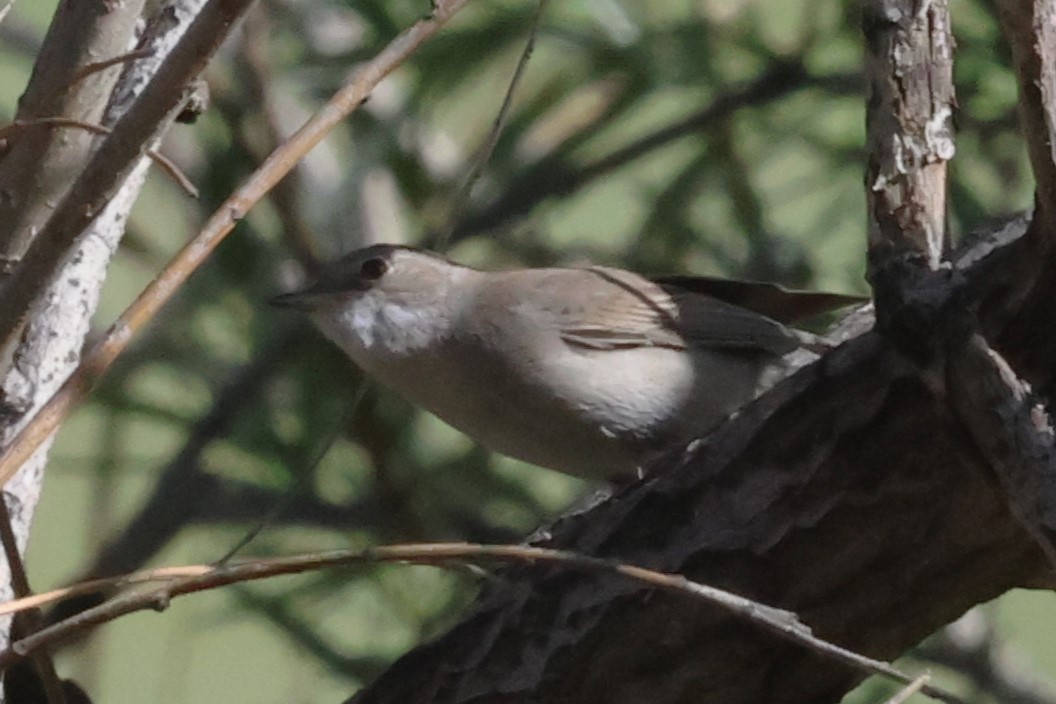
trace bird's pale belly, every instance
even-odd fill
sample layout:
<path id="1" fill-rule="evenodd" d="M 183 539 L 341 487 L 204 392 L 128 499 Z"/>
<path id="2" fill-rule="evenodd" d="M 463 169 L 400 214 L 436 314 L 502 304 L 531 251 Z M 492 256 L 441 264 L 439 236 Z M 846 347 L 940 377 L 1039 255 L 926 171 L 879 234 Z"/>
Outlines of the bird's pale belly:
<path id="1" fill-rule="evenodd" d="M 680 353 L 655 349 L 605 352 L 606 374 L 598 374 L 592 354 L 562 355 L 562 365 L 548 364 L 551 373 L 562 376 L 557 386 L 569 388 L 567 396 L 555 395 L 553 385 L 543 388 L 518 381 L 526 377 L 485 361 L 445 364 L 446 354 L 439 357 L 416 356 L 367 366 L 367 371 L 414 402 L 492 450 L 533 464 L 579 476 L 603 479 L 630 478 L 637 474 L 646 449 L 653 450 L 674 442 L 687 441 L 721 421 L 725 414 L 749 399 L 738 394 L 719 404 L 713 395 L 726 393 L 723 388 L 751 389 L 756 367 L 750 364 L 741 369 L 724 368 L 725 377 L 705 385 L 700 373 L 707 361 Z M 716 417 L 714 408 L 729 408 Z M 700 414 L 705 407 L 712 414 L 706 418 Z"/>
<path id="2" fill-rule="evenodd" d="M 545 391 L 518 383 L 508 376 L 492 374 L 486 380 L 466 378 L 467 370 L 478 372 L 484 367 L 477 365 L 460 365 L 456 370 L 434 360 L 419 359 L 413 364 L 391 363 L 366 370 L 408 399 L 493 451 L 540 466 L 579 476 L 598 478 L 633 476 L 637 469 L 637 461 L 619 435 L 604 427 L 583 410 L 569 406 Z"/>

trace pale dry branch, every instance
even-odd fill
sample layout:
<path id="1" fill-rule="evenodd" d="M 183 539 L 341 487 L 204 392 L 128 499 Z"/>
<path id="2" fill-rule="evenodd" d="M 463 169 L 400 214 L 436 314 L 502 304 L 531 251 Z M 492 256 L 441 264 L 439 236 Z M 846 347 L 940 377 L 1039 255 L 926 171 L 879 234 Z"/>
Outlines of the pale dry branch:
<path id="1" fill-rule="evenodd" d="M 734 614 L 782 638 L 862 671 L 911 685 L 919 682 L 889 664 L 860 655 L 813 635 L 794 613 L 766 605 L 717 588 L 691 581 L 680 575 L 664 573 L 611 560 L 525 545 L 487 545 L 460 543 L 436 543 L 386 546 L 359 550 L 342 550 L 285 557 L 254 560 L 211 567 L 202 565 L 148 571 L 95 582 L 92 587 L 111 587 L 167 580 L 165 585 L 155 590 L 125 594 L 20 640 L 0 654 L 0 669 L 5 669 L 18 660 L 42 649 L 53 646 L 87 629 L 139 610 L 166 608 L 174 597 L 243 582 L 334 567 L 394 562 L 436 566 L 461 562 L 550 563 L 573 569 L 614 574 L 654 588 L 691 596 Z M 76 586 L 0 606 L 8 612 L 31 608 L 84 591 L 85 585 Z M 961 701 L 950 693 L 920 681 L 918 690 L 936 699 L 955 703 Z"/>
<path id="2" fill-rule="evenodd" d="M 18 120 L 8 125 L 0 126 L 0 140 L 10 134 L 16 134 L 24 130 L 37 126 L 50 126 L 64 128 L 80 129 L 96 135 L 107 136 L 112 135 L 112 130 L 104 126 L 70 118 L 56 117 L 41 117 L 30 120 Z M 178 186 L 193 198 L 197 198 L 199 194 L 198 190 L 190 180 L 179 168 L 176 164 L 155 149 L 148 149 L 143 153 L 151 159 L 176 182 Z"/>
<path id="3" fill-rule="evenodd" d="M 107 100 L 120 73 L 118 69 L 98 71 L 79 81 L 72 80 L 83 67 L 101 56 L 114 56 L 127 50 L 142 12 L 144 0 L 129 0 L 121 3 L 63 3 L 58 6 L 43 44 L 37 53 L 31 78 L 19 101 L 16 119 L 27 120 L 41 116 L 57 116 L 98 123 L 106 108 Z M 0 204 L 0 271 L 5 272 L 19 262 L 36 236 L 45 226 L 91 156 L 93 141 L 89 134 L 58 135 L 42 131 L 31 133 L 8 151 L 0 162 L 0 191 L 6 193 Z M 7 339 L 9 325 L 0 323 L 0 339 Z M 39 291 L 46 282 L 37 282 L 35 291 Z"/>
<path id="4" fill-rule="evenodd" d="M 1051 0 L 1000 0 L 997 4 L 1005 38 L 1010 46 L 1019 89 L 1018 106 L 1023 136 L 1027 143 L 1029 157 L 1036 182 L 1036 210 L 1034 223 L 1038 233 L 1036 246 L 1046 248 L 1056 235 L 1056 121 L 1056 4 Z"/>
<path id="5" fill-rule="evenodd" d="M 511 110 L 514 95 L 524 75 L 530 58 L 533 52 L 540 25 L 549 0 L 539 0 L 529 31 L 529 35 L 510 80 L 498 112 L 485 140 L 474 159 L 461 187 L 455 195 L 446 226 L 437 238 L 434 247 L 441 252 L 448 248 L 453 233 L 458 225 L 463 212 L 471 197 L 473 189 L 491 158 L 503 132 Z"/>
<path id="6" fill-rule="evenodd" d="M 868 158 L 866 185 L 869 214 L 869 261 L 872 268 L 883 266 L 891 257 L 920 256 L 931 269 L 937 267 L 946 245 L 946 163 L 955 153 L 952 124 L 955 100 L 952 76 L 953 43 L 946 0 L 919 3 L 914 0 L 871 0 L 862 6 L 870 92 L 867 102 Z"/>
<path id="7" fill-rule="evenodd" d="M 922 674 L 909 684 L 885 702 L 885 704 L 903 704 L 914 694 L 919 693 L 931 679 L 929 674 Z"/>

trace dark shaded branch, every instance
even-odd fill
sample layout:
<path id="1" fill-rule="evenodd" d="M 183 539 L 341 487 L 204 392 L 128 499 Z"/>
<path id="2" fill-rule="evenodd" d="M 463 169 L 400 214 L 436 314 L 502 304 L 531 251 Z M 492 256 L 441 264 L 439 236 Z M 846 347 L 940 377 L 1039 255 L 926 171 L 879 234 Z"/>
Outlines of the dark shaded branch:
<path id="1" fill-rule="evenodd" d="M 950 352 L 946 370 L 946 383 L 952 409 L 970 433 L 973 441 L 996 472 L 1008 495 L 1012 511 L 1044 551 L 1052 568 L 1056 571 L 1056 545 L 1053 540 L 1056 530 L 1056 467 L 1053 452 L 1054 433 L 1049 416 L 1039 398 L 1019 379 L 1001 356 L 991 349 L 980 335 L 974 335 Z"/>
<path id="2" fill-rule="evenodd" d="M 591 510 L 557 523 L 546 546 L 622 559 L 672 571 L 793 611 L 818 635 L 874 657 L 894 657 L 971 606 L 1019 585 L 1042 583 L 1049 573 L 1042 553 L 1009 510 L 1008 498 L 990 467 L 949 411 L 940 388 L 876 334 L 854 340 L 788 379 L 684 457 L 665 461 L 666 470 Z M 600 581 L 514 571 L 507 573 L 460 624 L 433 643 L 416 648 L 355 699 L 356 704 L 527 701 L 637 702 L 637 693 L 648 691 L 650 702 L 713 702 L 835 702 L 858 681 L 854 673 L 793 651 L 703 608 L 687 611 L 657 595 Z M 981 239 L 989 258 L 964 257 L 965 271 L 934 282 L 937 320 L 1004 283 L 991 276 L 1003 253 Z M 959 329 L 932 325 L 940 339 Z M 1041 338 L 1050 361 L 1056 339 Z M 1003 313 L 983 308 L 984 322 Z"/>

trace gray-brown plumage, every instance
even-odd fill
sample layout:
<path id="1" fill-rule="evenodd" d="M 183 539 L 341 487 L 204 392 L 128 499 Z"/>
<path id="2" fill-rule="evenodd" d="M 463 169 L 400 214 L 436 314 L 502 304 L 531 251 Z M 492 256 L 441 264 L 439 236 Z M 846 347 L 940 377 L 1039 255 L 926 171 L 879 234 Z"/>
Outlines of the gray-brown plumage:
<path id="1" fill-rule="evenodd" d="M 633 477 L 649 454 L 674 443 L 684 443 L 714 427 L 781 375 L 784 355 L 800 347 L 824 347 L 820 339 L 735 304 L 690 289 L 692 281 L 704 287 L 711 280 L 682 277 L 656 283 L 629 271 L 603 267 L 527 269 L 489 272 L 469 268 L 419 249 L 377 244 L 353 253 L 332 264 L 305 290 L 279 297 L 276 302 L 307 310 L 320 328 L 369 374 L 493 450 L 538 465 L 581 476 L 611 479 Z M 857 300 L 828 294 L 798 294 L 761 284 L 771 293 L 764 300 L 800 296 L 809 313 Z M 761 294 L 748 283 L 731 283 L 742 298 Z M 773 308 L 793 309 L 786 300 Z"/>

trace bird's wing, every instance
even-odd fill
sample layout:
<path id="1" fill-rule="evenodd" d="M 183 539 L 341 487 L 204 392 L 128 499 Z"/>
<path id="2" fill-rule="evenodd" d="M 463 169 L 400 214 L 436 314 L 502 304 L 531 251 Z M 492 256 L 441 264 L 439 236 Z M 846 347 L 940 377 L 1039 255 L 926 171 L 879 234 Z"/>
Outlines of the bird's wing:
<path id="1" fill-rule="evenodd" d="M 812 343 L 815 339 L 811 335 L 787 327 L 775 320 L 742 307 L 707 296 L 668 286 L 662 286 L 674 302 L 678 310 L 678 322 L 680 333 L 696 347 L 734 349 L 749 352 L 763 352 L 775 355 L 783 355 L 804 344 Z"/>
<path id="2" fill-rule="evenodd" d="M 662 286 L 630 272 L 600 267 L 578 270 L 565 270 L 548 282 L 547 290 L 552 301 L 550 312 L 558 319 L 561 339 L 570 346 L 598 350 L 610 350 L 643 347 L 735 349 L 747 352 L 762 352 L 781 355 L 802 344 L 797 334 L 775 321 L 735 305 L 673 286 Z M 592 282 L 579 277 L 592 277 Z"/>
<path id="3" fill-rule="evenodd" d="M 849 306 L 859 305 L 869 301 L 868 297 L 791 289 L 772 283 L 718 278 L 703 276 L 671 275 L 650 278 L 663 287 L 671 287 L 712 297 L 750 310 L 786 324 Z"/>

